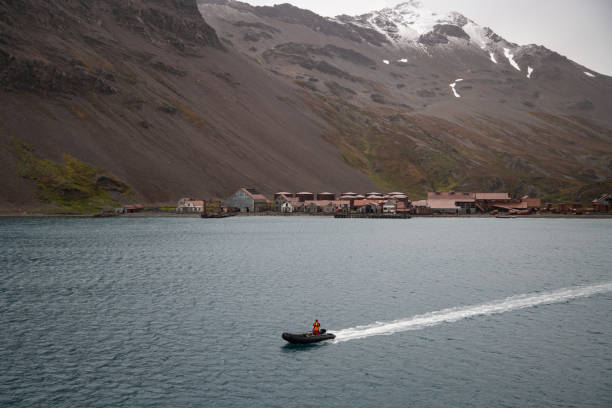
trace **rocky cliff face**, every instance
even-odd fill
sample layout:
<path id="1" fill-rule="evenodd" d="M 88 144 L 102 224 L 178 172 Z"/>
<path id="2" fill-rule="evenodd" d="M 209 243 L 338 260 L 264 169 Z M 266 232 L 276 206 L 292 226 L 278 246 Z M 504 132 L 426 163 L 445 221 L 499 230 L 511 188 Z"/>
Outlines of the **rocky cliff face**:
<path id="1" fill-rule="evenodd" d="M 0 3 L 0 152 L 1 208 L 57 206 L 58 197 L 78 196 L 84 209 L 98 204 L 86 192 L 123 201 L 173 202 L 182 196 L 225 197 L 241 186 L 252 185 L 268 193 L 281 190 L 405 190 L 416 198 L 431 189 L 507 190 L 518 194 L 531 193 L 550 198 L 584 199 L 612 186 L 611 78 L 595 73 L 542 46 L 517 46 L 460 14 L 432 15 L 414 2 L 360 16 L 339 16 L 331 20 L 289 5 L 262 7 L 224 0 L 189 0 L 103 0 L 98 2 L 10 0 Z M 96 184 L 100 176 L 121 186 L 121 195 Z"/>
<path id="2" fill-rule="evenodd" d="M 198 53 L 198 47 L 205 46 L 223 48 L 214 30 L 199 15 L 195 4 L 190 1 L 180 1 L 162 0 L 149 2 L 141 1 L 112 1 L 96 2 L 68 1 L 63 2 L 14 0 L 0 4 L 0 16 L 3 44 L 3 48 L 0 52 L 0 86 L 9 91 L 54 92 L 74 94 L 78 92 L 94 91 L 106 94 L 116 93 L 114 74 L 103 69 L 91 69 L 70 50 L 70 42 L 82 41 L 90 47 L 113 47 L 113 40 L 105 26 L 105 18 L 113 18 L 111 23 L 137 34 L 150 43 L 167 43 L 184 53 Z"/>

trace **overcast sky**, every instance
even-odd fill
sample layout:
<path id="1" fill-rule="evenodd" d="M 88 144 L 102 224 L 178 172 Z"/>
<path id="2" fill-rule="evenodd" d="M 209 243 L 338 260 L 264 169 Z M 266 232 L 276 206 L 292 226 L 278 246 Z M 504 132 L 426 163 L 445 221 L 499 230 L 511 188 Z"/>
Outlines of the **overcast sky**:
<path id="1" fill-rule="evenodd" d="M 490 27 L 497 33 L 509 41 L 523 45 L 533 43 L 545 46 L 597 72 L 612 76 L 612 0 L 421 0 L 424 8 L 439 12 L 458 11 L 479 24 Z M 325 16 L 334 16 L 341 14 L 355 15 L 399 4 L 403 0 L 242 0 L 254 5 L 271 5 L 288 2 L 296 6 L 308 9 Z"/>

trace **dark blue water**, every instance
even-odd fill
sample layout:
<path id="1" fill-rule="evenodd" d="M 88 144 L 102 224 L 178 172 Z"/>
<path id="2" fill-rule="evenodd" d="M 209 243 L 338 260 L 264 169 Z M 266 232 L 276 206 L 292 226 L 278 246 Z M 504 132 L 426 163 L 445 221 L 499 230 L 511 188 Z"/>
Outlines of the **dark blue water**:
<path id="1" fill-rule="evenodd" d="M 182 407 L 187 406 L 325 406 L 340 407 L 403 406 L 426 407 L 612 407 L 612 294 L 610 290 L 554 301 L 557 291 L 611 283 L 612 224 L 611 220 L 460 219 L 344 220 L 310 217 L 239 217 L 223 220 L 177 219 L 50 219 L 0 220 L 0 406 Z M 412 317 L 451 308 L 461 311 L 473 305 L 481 305 L 523 294 L 542 295 L 552 292 L 552 301 L 489 315 L 485 313 L 394 332 L 382 330 L 377 334 L 309 347 L 287 347 L 280 337 L 281 331 L 306 331 L 317 317 L 326 328 L 345 335 L 358 327 L 397 320 L 410 322 Z"/>

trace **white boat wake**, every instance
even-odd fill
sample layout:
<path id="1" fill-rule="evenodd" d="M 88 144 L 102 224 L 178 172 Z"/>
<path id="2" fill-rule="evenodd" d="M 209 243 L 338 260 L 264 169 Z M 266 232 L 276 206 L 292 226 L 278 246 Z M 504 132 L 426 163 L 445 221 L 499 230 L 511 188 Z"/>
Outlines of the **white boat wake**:
<path id="1" fill-rule="evenodd" d="M 359 326 L 336 331 L 332 331 L 336 336 L 335 342 L 340 342 L 380 335 L 389 335 L 395 333 L 413 330 L 417 330 L 427 327 L 435 326 L 444 323 L 450 323 L 477 316 L 483 316 L 508 312 L 543 305 L 561 303 L 578 298 L 588 297 L 597 294 L 612 292 L 612 281 L 602 284 L 561 289 L 555 291 L 527 294 L 510 297 L 502 300 L 471 306 L 446 309 L 395 321 L 377 323 L 365 326 Z"/>

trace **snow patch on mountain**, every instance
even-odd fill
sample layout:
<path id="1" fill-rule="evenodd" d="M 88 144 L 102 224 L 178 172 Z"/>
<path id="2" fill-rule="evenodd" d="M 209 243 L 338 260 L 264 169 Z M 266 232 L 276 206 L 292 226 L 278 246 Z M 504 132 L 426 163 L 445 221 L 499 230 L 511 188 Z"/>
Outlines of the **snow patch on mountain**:
<path id="1" fill-rule="evenodd" d="M 490 58 L 492 62 L 496 64 L 498 63 L 495 57 L 495 54 L 493 52 L 489 52 Z"/>
<path id="2" fill-rule="evenodd" d="M 385 59 L 381 61 L 385 64 L 388 65 L 390 64 L 390 61 Z"/>
<path id="3" fill-rule="evenodd" d="M 457 92 L 455 88 L 456 87 L 456 83 L 455 82 L 448 85 L 451 87 L 453 93 L 456 98 L 460 98 L 461 97 Z"/>
<path id="4" fill-rule="evenodd" d="M 490 49 L 492 40 L 489 37 L 489 33 L 487 29 L 466 18 L 467 22 L 462 28 L 470 37 L 470 41 L 474 42 L 479 45 L 482 50 Z"/>
<path id="5" fill-rule="evenodd" d="M 404 59 L 399 59 L 398 62 L 403 63 L 407 63 L 408 61 L 408 59 L 406 58 L 402 58 Z"/>
<path id="6" fill-rule="evenodd" d="M 592 78 L 596 77 L 597 76 L 591 73 L 592 72 L 585 71 L 584 70 L 584 74 Z"/>
<path id="7" fill-rule="evenodd" d="M 517 62 L 514 60 L 514 56 L 511 52 L 509 48 L 504 48 L 504 54 L 506 58 L 507 58 L 509 62 L 516 70 L 521 71 L 521 69 Z"/>
<path id="8" fill-rule="evenodd" d="M 532 74 L 534 70 L 531 66 L 528 66 L 528 71 L 527 78 L 529 78 L 530 79 Z"/>

